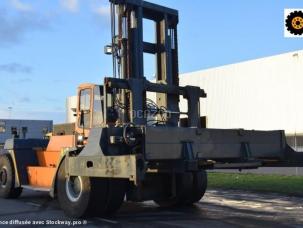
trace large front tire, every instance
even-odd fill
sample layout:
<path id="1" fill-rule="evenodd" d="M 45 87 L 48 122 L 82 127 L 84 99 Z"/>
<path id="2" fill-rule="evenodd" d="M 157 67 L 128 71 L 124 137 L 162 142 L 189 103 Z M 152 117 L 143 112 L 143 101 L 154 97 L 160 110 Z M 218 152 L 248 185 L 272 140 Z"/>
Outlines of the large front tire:
<path id="1" fill-rule="evenodd" d="M 91 216 L 95 213 L 97 204 L 100 210 L 102 205 L 106 205 L 106 201 L 101 202 L 101 198 L 97 198 L 97 189 L 100 189 L 99 196 L 106 195 L 106 187 L 102 187 L 102 180 L 99 180 L 87 177 L 80 176 L 74 177 L 67 177 L 65 170 L 65 160 L 63 160 L 59 168 L 57 176 L 57 194 L 59 203 L 65 214 L 70 217 L 75 218 L 79 218 Z"/>
<path id="2" fill-rule="evenodd" d="M 9 198 L 14 199 L 12 198 L 17 198 L 21 195 L 22 191 L 22 187 L 15 187 L 15 177 L 16 175 L 13 163 L 10 155 L 8 154 L 2 154 L 4 155 L 0 155 L 0 197 L 3 198 Z"/>
<path id="3" fill-rule="evenodd" d="M 77 177 L 67 177 L 65 170 L 65 161 L 64 159 L 59 168 L 57 176 L 57 190 L 58 200 L 61 207 L 67 216 L 74 218 L 79 218 L 95 216 L 103 216 L 115 213 L 120 207 L 123 202 L 126 190 L 126 181 L 122 180 L 107 178 L 96 178 L 79 176 Z"/>

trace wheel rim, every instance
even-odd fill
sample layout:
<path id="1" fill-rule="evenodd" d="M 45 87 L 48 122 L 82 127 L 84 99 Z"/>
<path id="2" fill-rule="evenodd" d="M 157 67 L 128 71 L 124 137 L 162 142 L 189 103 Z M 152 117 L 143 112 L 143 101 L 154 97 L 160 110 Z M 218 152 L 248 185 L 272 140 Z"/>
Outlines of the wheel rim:
<path id="1" fill-rule="evenodd" d="M 72 176 L 74 177 L 68 177 L 66 180 L 66 192 L 67 196 L 70 201 L 75 202 L 79 200 L 82 194 L 83 190 L 83 186 L 81 177 L 77 176 Z"/>
<path id="2" fill-rule="evenodd" d="M 2 167 L 0 171 L 0 185 L 3 187 L 5 187 L 7 183 L 7 171 L 6 167 Z"/>

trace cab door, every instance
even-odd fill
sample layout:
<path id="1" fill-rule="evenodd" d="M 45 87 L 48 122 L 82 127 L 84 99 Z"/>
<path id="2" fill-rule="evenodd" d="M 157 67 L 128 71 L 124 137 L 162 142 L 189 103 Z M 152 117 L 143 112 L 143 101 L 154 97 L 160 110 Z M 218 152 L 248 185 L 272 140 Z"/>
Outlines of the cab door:
<path id="1" fill-rule="evenodd" d="M 94 85 L 93 85 L 87 84 L 89 85 L 83 85 L 79 87 L 78 92 L 78 96 L 77 115 L 76 132 L 85 136 L 83 137 L 88 137 L 89 131 L 92 126 L 92 116 L 93 112 L 92 111 L 93 101 L 92 96 L 93 98 L 93 89 Z"/>

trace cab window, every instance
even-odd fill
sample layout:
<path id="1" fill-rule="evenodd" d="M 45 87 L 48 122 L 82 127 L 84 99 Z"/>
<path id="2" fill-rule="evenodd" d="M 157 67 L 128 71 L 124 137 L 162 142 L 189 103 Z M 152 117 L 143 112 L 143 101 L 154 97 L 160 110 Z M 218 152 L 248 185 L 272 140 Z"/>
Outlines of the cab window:
<path id="1" fill-rule="evenodd" d="M 79 108 L 80 112 L 83 112 L 84 121 L 84 128 L 86 129 L 90 128 L 90 121 L 91 123 L 90 115 L 91 117 L 90 108 L 90 102 L 91 96 L 90 98 L 91 90 L 92 89 L 84 89 L 80 91 L 80 101 Z M 79 127 L 82 127 L 80 123 L 80 117 L 79 120 Z"/>
<path id="2" fill-rule="evenodd" d="M 103 109 L 102 111 L 103 103 L 103 87 L 101 86 L 95 86 L 94 91 L 93 109 L 93 127 L 96 127 L 101 125 L 103 121 Z"/>

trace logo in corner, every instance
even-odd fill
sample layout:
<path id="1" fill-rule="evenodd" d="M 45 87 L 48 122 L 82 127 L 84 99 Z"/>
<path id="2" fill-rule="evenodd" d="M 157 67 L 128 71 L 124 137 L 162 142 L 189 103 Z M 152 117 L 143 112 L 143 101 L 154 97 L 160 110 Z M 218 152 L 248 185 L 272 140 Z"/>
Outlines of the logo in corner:
<path id="1" fill-rule="evenodd" d="M 285 19 L 285 23 L 284 36 L 287 37 L 303 37 L 303 9 L 285 9 L 284 14 Z"/>

